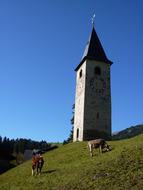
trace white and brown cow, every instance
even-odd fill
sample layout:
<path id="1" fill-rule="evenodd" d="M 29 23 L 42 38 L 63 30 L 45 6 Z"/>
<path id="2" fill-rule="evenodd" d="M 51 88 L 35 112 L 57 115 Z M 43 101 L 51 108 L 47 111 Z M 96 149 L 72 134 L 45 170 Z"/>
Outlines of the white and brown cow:
<path id="1" fill-rule="evenodd" d="M 90 151 L 90 155 L 93 156 L 93 149 L 98 148 L 99 148 L 99 152 L 102 153 L 103 149 L 106 151 L 110 151 L 111 149 L 104 139 L 97 139 L 89 141 L 88 142 L 88 146 Z"/>
<path id="2" fill-rule="evenodd" d="M 32 176 L 40 174 L 39 175 L 41 174 L 41 172 L 44 162 L 43 156 L 42 156 L 39 154 L 33 154 L 32 161 Z"/>

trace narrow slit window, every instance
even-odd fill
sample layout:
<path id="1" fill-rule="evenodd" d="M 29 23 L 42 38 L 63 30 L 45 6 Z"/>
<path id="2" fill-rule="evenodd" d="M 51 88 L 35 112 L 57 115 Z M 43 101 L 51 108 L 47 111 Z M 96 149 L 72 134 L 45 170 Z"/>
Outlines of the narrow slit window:
<path id="1" fill-rule="evenodd" d="M 81 79 L 82 75 L 82 70 L 80 70 L 79 76 Z"/>
<path id="2" fill-rule="evenodd" d="M 77 141 L 79 137 L 79 127 L 77 130 Z"/>
<path id="3" fill-rule="evenodd" d="M 98 120 L 99 118 L 99 112 L 97 112 L 97 116 L 96 116 Z"/>

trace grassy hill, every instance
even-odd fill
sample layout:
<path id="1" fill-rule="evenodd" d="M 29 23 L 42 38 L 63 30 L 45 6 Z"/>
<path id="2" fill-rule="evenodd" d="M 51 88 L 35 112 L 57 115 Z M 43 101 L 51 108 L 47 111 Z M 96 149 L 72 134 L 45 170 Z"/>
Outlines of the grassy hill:
<path id="1" fill-rule="evenodd" d="M 62 146 L 59 148 L 47 153 L 44 155 L 45 163 L 41 176 L 31 176 L 31 160 L 17 167 L 12 169 L 5 173 L 0 176 L 0 190 L 139 190 L 143 189 L 143 134 L 128 140 L 113 141 L 108 143 L 113 147 L 113 150 L 107 153 L 99 154 L 98 150 L 95 150 L 94 157 L 90 157 L 86 142 L 81 142 L 73 143 Z"/>

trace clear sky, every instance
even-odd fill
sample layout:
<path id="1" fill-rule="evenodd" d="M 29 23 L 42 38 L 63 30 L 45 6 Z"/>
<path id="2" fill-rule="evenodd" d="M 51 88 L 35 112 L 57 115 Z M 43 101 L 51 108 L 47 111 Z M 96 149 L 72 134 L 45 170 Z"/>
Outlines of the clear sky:
<path id="1" fill-rule="evenodd" d="M 0 134 L 2 137 L 6 136 L 10 138 L 30 138 L 34 140 L 58 141 L 62 141 L 68 137 L 71 129 L 70 120 L 72 116 L 72 106 L 74 102 L 75 94 L 75 74 L 74 70 L 80 61 L 87 41 L 91 32 L 92 27 L 91 22 L 91 17 L 95 12 L 95 28 L 108 58 L 114 62 L 111 69 L 112 95 L 112 131 L 118 131 L 134 125 L 143 123 L 143 10 L 143 0 L 137 0 L 71 0 L 0 0 Z"/>

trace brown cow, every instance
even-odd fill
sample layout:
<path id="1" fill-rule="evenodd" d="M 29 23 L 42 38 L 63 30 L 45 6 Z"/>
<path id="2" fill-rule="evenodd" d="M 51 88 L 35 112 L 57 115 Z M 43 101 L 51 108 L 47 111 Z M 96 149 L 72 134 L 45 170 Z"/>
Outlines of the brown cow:
<path id="1" fill-rule="evenodd" d="M 40 176 L 41 172 L 44 162 L 43 156 L 42 156 L 39 154 L 33 154 L 32 161 L 32 176 L 39 174 Z"/>
<path id="2" fill-rule="evenodd" d="M 99 148 L 99 152 L 102 153 L 103 148 L 105 151 L 110 151 L 111 149 L 104 139 L 96 139 L 94 140 L 88 141 L 88 145 L 90 152 L 91 156 L 93 156 L 93 149 L 98 148 Z"/>

